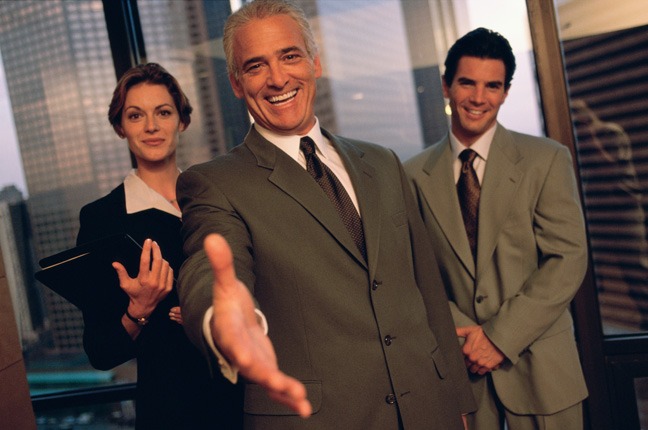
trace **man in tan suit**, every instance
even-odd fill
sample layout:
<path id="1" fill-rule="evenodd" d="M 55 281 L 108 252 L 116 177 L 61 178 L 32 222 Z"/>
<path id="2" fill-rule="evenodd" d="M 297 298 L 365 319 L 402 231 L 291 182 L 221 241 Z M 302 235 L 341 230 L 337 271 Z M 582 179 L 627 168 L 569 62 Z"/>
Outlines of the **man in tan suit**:
<path id="1" fill-rule="evenodd" d="M 503 429 L 506 421 L 509 430 L 539 429 L 572 430 L 582 429 L 581 402 L 587 395 L 574 337 L 569 305 L 580 285 L 586 269 L 587 257 L 585 230 L 570 153 L 566 147 L 554 141 L 509 131 L 497 123 L 497 113 L 507 96 L 515 68 L 515 59 L 507 39 L 494 32 L 481 28 L 468 33 L 454 44 L 447 55 L 443 89 L 452 109 L 451 128 L 449 135 L 405 163 L 430 237 L 433 243 L 450 302 L 458 336 L 465 339 L 463 351 L 478 405 L 477 412 L 468 416 L 469 428 L 482 430 Z"/>
<path id="2" fill-rule="evenodd" d="M 224 33 L 224 43 L 234 95 L 244 100 L 255 121 L 243 143 L 226 155 L 184 171 L 177 182 L 178 197 L 183 213 L 184 248 L 188 258 L 180 272 L 178 287 L 185 328 L 191 340 L 212 358 L 212 342 L 245 379 L 244 422 L 245 429 L 446 430 L 463 428 L 461 414 L 475 409 L 442 282 L 403 168 L 393 152 L 373 144 L 336 136 L 321 128 L 314 113 L 316 82 L 322 71 L 311 29 L 302 11 L 281 0 L 256 0 L 229 17 Z M 320 181 L 325 177 L 337 177 L 336 194 L 346 196 L 342 217 Z M 250 293 L 268 322 L 267 338 L 256 321 Z"/>

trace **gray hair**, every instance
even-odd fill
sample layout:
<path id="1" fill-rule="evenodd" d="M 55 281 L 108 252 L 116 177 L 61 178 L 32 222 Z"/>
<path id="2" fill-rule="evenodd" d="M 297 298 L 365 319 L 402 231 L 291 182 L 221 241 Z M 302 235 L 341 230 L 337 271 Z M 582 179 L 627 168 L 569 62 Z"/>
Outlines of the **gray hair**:
<path id="1" fill-rule="evenodd" d="M 251 21 L 257 19 L 262 19 L 280 15 L 286 15 L 294 19 L 298 25 L 301 31 L 309 58 L 313 60 L 317 54 L 317 47 L 310 24 L 303 10 L 288 0 L 255 0 L 250 3 L 245 4 L 228 18 L 224 28 L 223 43 L 228 72 L 238 80 L 239 72 L 234 60 L 234 36 L 237 30 Z"/>

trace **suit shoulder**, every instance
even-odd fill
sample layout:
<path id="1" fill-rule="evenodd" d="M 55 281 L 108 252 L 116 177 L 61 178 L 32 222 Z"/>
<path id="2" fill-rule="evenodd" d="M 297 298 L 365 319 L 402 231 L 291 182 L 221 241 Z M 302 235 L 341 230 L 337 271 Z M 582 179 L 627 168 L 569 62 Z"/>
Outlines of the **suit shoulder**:
<path id="1" fill-rule="evenodd" d="M 547 151 L 552 153 L 557 151 L 566 149 L 566 146 L 550 138 L 530 135 L 523 133 L 512 131 L 508 131 L 513 139 L 520 148 L 524 150 L 539 151 Z"/>
<path id="2" fill-rule="evenodd" d="M 413 176 L 422 169 L 428 160 L 432 152 L 439 150 L 439 147 L 443 144 L 444 140 L 436 142 L 410 158 L 402 163 L 405 169 L 405 170 L 409 176 Z"/>
<path id="3" fill-rule="evenodd" d="M 426 148 L 417 154 L 411 157 L 407 160 L 403 162 L 403 164 L 407 170 L 408 169 L 419 167 L 425 163 L 433 149 L 436 144 Z"/>
<path id="4" fill-rule="evenodd" d="M 366 141 L 350 138 L 338 136 L 334 136 L 340 143 L 345 143 L 366 153 L 375 153 L 384 155 L 393 154 L 393 151 L 390 149 L 378 144 Z"/>
<path id="5" fill-rule="evenodd" d="M 341 150 L 344 150 L 348 152 L 356 152 L 356 154 L 360 155 L 367 161 L 372 164 L 385 168 L 389 165 L 393 166 L 401 164 L 400 159 L 392 149 L 374 143 L 360 140 L 336 136 L 334 137 Z"/>
<path id="6" fill-rule="evenodd" d="M 120 203 L 125 206 L 125 196 L 124 187 L 123 183 L 114 189 L 108 194 L 98 199 L 83 206 L 80 211 L 80 216 L 82 217 L 97 213 L 101 213 L 105 216 L 106 212 L 111 212 L 118 208 Z"/>
<path id="7" fill-rule="evenodd" d="M 204 174 L 218 174 L 220 171 L 225 173 L 233 170 L 235 171 L 239 169 L 242 163 L 247 163 L 244 158 L 239 155 L 240 151 L 236 150 L 241 146 L 239 145 L 229 152 L 227 154 L 219 155 L 208 161 L 194 165 L 187 169 L 183 174 L 186 172 L 194 172 Z"/>

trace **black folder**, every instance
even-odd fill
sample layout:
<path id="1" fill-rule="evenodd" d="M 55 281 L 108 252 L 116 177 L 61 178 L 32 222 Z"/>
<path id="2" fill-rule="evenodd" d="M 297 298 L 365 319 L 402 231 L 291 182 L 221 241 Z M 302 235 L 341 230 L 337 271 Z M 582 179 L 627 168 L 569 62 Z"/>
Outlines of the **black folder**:
<path id="1" fill-rule="evenodd" d="M 117 274 L 111 263 L 115 261 L 122 263 L 131 277 L 137 276 L 142 248 L 132 237 L 126 234 L 121 234 L 107 237 L 75 247 L 42 259 L 38 264 L 43 268 L 34 274 L 36 279 L 80 309 L 95 308 L 107 303 L 115 303 L 127 296 L 120 286 Z"/>

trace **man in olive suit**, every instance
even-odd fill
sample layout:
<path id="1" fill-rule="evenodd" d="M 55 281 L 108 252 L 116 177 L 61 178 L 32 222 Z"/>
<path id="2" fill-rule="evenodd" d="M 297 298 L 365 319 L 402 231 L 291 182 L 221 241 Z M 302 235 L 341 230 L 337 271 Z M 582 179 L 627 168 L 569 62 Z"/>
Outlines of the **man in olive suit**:
<path id="1" fill-rule="evenodd" d="M 446 430 L 464 428 L 461 415 L 475 408 L 444 289 L 403 168 L 393 152 L 373 144 L 336 136 L 321 128 L 314 112 L 316 80 L 323 72 L 308 22 L 300 10 L 282 0 L 257 0 L 247 4 L 229 18 L 224 31 L 224 45 L 234 94 L 244 100 L 255 121 L 243 143 L 226 155 L 184 171 L 178 181 L 178 197 L 183 213 L 184 248 L 188 257 L 181 270 L 178 286 L 185 328 L 191 340 L 209 356 L 222 352 L 221 369 L 233 364 L 244 379 L 244 429 Z M 257 322 L 252 297 L 267 321 L 268 336 Z"/>
<path id="2" fill-rule="evenodd" d="M 587 263 L 585 229 L 570 153 L 566 147 L 552 140 L 525 135 L 508 130 L 497 122 L 498 110 L 507 97 L 515 66 L 515 59 L 508 41 L 497 33 L 480 27 L 459 39 L 448 52 L 442 90 L 452 109 L 451 130 L 446 137 L 405 163 L 430 237 L 435 245 L 435 252 L 446 288 L 458 336 L 465 339 L 463 351 L 478 406 L 477 412 L 468 415 L 469 428 L 483 430 L 503 429 L 505 421 L 509 430 L 545 429 L 582 430 L 582 401 L 587 394 L 575 341 L 569 306 L 583 279 Z"/>

